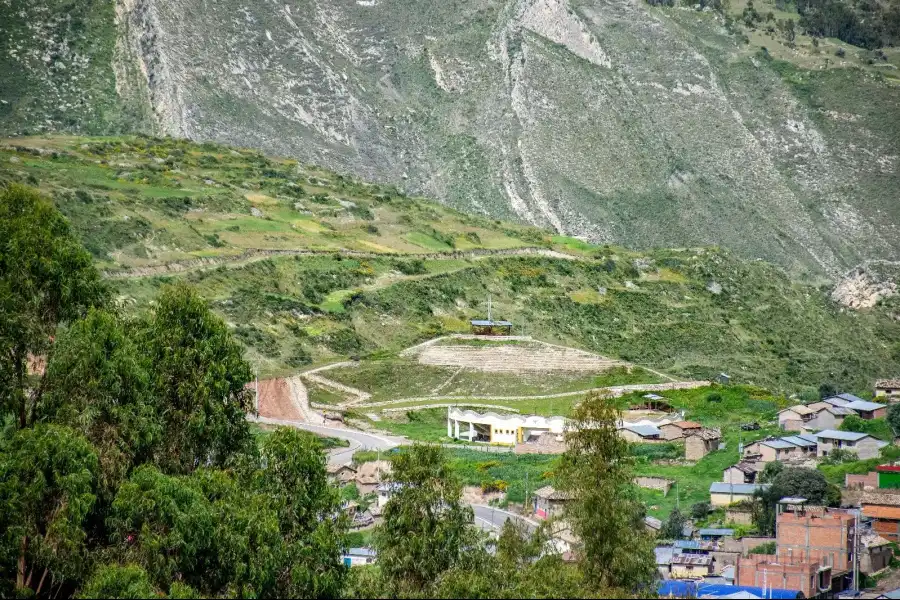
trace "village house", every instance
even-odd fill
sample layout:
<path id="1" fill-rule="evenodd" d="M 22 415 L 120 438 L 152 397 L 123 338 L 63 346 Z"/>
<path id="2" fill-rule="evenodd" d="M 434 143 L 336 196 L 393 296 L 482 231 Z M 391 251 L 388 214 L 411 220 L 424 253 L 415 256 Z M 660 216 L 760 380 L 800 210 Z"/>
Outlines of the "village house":
<path id="1" fill-rule="evenodd" d="M 857 400 L 846 405 L 842 408 L 852 410 L 859 415 L 859 417 L 865 420 L 869 420 L 877 418 L 885 418 L 887 406 L 883 404 L 861 400 Z"/>
<path id="2" fill-rule="evenodd" d="M 535 516 L 542 519 L 548 519 L 554 516 L 560 515 L 563 511 L 567 503 L 574 499 L 570 493 L 557 490 L 551 486 L 544 486 L 534 492 L 533 507 L 533 511 Z"/>
<path id="3" fill-rule="evenodd" d="M 402 487 L 402 483 L 390 482 L 386 482 L 377 486 L 375 490 L 377 497 L 376 503 L 379 509 L 383 509 L 388 502 Z"/>
<path id="4" fill-rule="evenodd" d="M 900 400 L 900 379 L 885 379 L 876 381 L 874 391 L 875 398 L 884 398 L 889 402 L 895 402 Z"/>
<path id="5" fill-rule="evenodd" d="M 735 484 L 720 482 L 715 482 L 710 485 L 709 491 L 710 493 L 710 504 L 715 507 L 722 507 L 739 502 L 752 500 L 756 491 L 762 489 L 766 489 L 770 486 L 767 484 Z"/>
<path id="6" fill-rule="evenodd" d="M 891 542 L 878 534 L 869 532 L 860 536 L 860 541 L 862 548 L 860 555 L 860 571 L 867 574 L 876 573 L 888 567 L 893 556 L 893 550 L 891 546 Z"/>
<path id="7" fill-rule="evenodd" d="M 700 579 L 712 573 L 713 563 L 713 558 L 708 555 L 680 553 L 672 555 L 670 563 L 670 571 L 672 579 Z"/>
<path id="8" fill-rule="evenodd" d="M 878 490 L 880 491 L 864 492 L 860 501 L 862 515 L 871 518 L 873 532 L 892 542 L 900 542 L 900 494 L 894 491 Z"/>
<path id="9" fill-rule="evenodd" d="M 880 450 L 888 443 L 876 439 L 870 435 L 862 433 L 833 430 L 826 430 L 816 434 L 818 442 L 817 455 L 820 459 L 837 449 L 847 450 L 855 453 L 859 459 L 866 459 L 875 458 L 880 455 Z"/>
<path id="10" fill-rule="evenodd" d="M 765 464 L 760 462 L 741 461 L 727 468 L 723 472 L 723 482 L 727 483 L 748 484 L 755 483 L 758 473 L 764 468 Z"/>
<path id="11" fill-rule="evenodd" d="M 802 431 L 807 427 L 807 423 L 811 421 L 815 418 L 816 412 L 812 409 L 804 405 L 796 405 L 779 411 L 778 415 L 779 425 L 783 430 L 790 431 Z"/>
<path id="12" fill-rule="evenodd" d="M 708 454 L 718 449 L 721 438 L 721 431 L 716 428 L 703 428 L 698 432 L 692 433 L 685 438 L 685 459 L 691 461 L 696 461 L 701 459 Z"/>
<path id="13" fill-rule="evenodd" d="M 364 495 L 375 492 L 376 487 L 391 474 L 392 467 L 391 462 L 384 460 L 363 463 L 356 468 L 356 485 L 361 495 Z"/>
<path id="14" fill-rule="evenodd" d="M 806 424 L 808 429 L 822 430 L 825 429 L 835 429 L 839 428 L 845 418 L 850 415 L 856 414 L 855 412 L 842 406 L 838 406 L 827 402 L 822 401 L 808 405 L 808 407 L 815 412 L 814 418 Z"/>
<path id="15" fill-rule="evenodd" d="M 619 433 L 627 442 L 637 443 L 656 442 L 662 440 L 662 431 L 658 428 L 652 425 L 626 425 L 619 429 Z"/>
<path id="16" fill-rule="evenodd" d="M 357 471 L 351 464 L 335 465 L 329 464 L 327 467 L 327 475 L 329 480 L 337 484 L 342 486 L 355 481 L 357 475 Z"/>
<path id="17" fill-rule="evenodd" d="M 663 440 L 675 440 L 684 438 L 687 435 L 698 432 L 702 429 L 702 425 L 698 423 L 690 421 L 676 421 L 678 422 L 669 423 L 662 425 L 659 428 L 662 433 Z"/>
<path id="18" fill-rule="evenodd" d="M 800 460 L 815 455 L 817 442 L 816 438 L 810 434 L 798 434 L 800 435 L 777 438 L 769 438 L 748 444 L 744 450 L 744 458 L 764 463 L 776 461 L 783 461 Z"/>

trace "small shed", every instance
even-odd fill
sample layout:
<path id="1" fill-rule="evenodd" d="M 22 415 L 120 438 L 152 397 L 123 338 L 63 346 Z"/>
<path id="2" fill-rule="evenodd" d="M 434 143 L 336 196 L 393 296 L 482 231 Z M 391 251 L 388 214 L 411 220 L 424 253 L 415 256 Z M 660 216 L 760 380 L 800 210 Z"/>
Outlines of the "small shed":
<path id="1" fill-rule="evenodd" d="M 533 508 L 535 516 L 542 519 L 547 519 L 561 513 L 565 507 L 573 498 L 571 493 L 558 490 L 551 486 L 544 486 L 534 492 Z"/>
<path id="2" fill-rule="evenodd" d="M 513 325 L 510 321 L 487 319 L 482 320 L 477 319 L 470 322 L 472 333 L 476 335 L 511 335 Z"/>
<path id="3" fill-rule="evenodd" d="M 349 548 L 342 556 L 343 564 L 348 567 L 361 566 L 372 564 L 376 561 L 377 555 L 375 550 L 368 548 Z"/>

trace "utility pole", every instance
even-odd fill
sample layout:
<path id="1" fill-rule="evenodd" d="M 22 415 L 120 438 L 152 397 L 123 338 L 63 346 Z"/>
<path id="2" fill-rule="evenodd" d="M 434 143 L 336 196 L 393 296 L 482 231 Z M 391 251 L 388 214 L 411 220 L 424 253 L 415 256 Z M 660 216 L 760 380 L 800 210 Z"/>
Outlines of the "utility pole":
<path id="1" fill-rule="evenodd" d="M 259 373 L 258 365 L 256 365 L 255 372 L 255 398 L 254 402 L 255 414 L 258 419 L 259 416 L 259 378 L 258 371 Z"/>
<path id="2" fill-rule="evenodd" d="M 857 511 L 855 516 L 853 550 L 853 563 L 854 573 L 853 578 L 854 584 L 853 586 L 854 592 L 859 593 L 859 512 Z"/>
<path id="3" fill-rule="evenodd" d="M 492 308 L 491 297 L 489 293 L 488 297 L 487 308 L 487 319 L 489 322 L 492 321 Z"/>
<path id="4" fill-rule="evenodd" d="M 527 511 L 529 506 L 529 473 L 526 469 L 525 492 L 525 506 L 522 508 Z"/>

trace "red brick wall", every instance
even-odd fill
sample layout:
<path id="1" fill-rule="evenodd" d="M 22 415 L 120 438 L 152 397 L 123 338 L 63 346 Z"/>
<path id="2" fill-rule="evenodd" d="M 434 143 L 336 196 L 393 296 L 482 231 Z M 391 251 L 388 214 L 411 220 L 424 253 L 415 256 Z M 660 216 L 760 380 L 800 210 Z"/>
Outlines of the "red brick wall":
<path id="1" fill-rule="evenodd" d="M 848 474 L 845 477 L 845 487 L 850 488 L 863 488 L 865 487 L 878 488 L 879 484 L 878 479 L 878 474 L 875 470 L 864 475 Z"/>
<path id="2" fill-rule="evenodd" d="M 772 555 L 752 555 L 748 557 L 740 557 L 737 562 L 735 584 L 745 586 L 765 586 L 784 589 L 801 590 L 806 598 L 818 594 L 816 577 L 820 563 L 814 562 L 787 561 Z"/>
<path id="3" fill-rule="evenodd" d="M 779 557 L 791 557 L 800 560 L 809 560 L 818 561 L 825 565 L 832 566 L 835 571 L 846 570 L 849 564 L 850 532 L 854 524 L 854 517 L 850 514 L 838 512 L 824 512 L 813 509 L 804 514 L 784 513 L 777 518 L 777 541 Z"/>

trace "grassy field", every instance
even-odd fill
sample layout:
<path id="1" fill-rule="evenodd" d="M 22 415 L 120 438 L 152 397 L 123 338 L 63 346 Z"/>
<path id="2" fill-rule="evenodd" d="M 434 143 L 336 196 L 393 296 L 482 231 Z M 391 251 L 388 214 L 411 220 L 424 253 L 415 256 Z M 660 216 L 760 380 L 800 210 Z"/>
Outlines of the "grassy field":
<path id="1" fill-rule="evenodd" d="M 640 368 L 629 370 L 623 367 L 616 367 L 600 374 L 566 373 L 493 373 L 420 364 L 413 359 L 390 358 L 382 360 L 364 361 L 358 366 L 330 369 L 324 375 L 333 380 L 371 393 L 373 402 L 406 398 L 424 397 L 433 395 L 478 398 L 489 396 L 530 396 L 577 392 L 593 388 L 638 383 L 656 383 L 663 379 Z"/>

